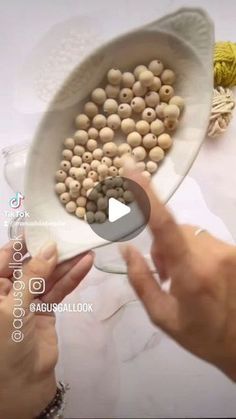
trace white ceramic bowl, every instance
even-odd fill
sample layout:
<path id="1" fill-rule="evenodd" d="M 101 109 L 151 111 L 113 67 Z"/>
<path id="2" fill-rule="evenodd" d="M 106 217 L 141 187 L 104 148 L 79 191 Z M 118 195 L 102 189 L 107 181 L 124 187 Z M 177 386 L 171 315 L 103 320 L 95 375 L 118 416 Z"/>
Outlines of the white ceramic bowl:
<path id="1" fill-rule="evenodd" d="M 165 17 L 160 20 L 118 37 L 97 49 L 82 62 L 65 82 L 49 107 L 42 120 L 35 135 L 29 154 L 26 171 L 25 200 L 26 209 L 29 211 L 31 224 L 26 227 L 26 242 L 29 250 L 33 256 L 42 244 L 49 239 L 54 239 L 58 244 L 60 262 L 86 250 L 106 244 L 107 242 L 95 234 L 88 224 L 67 213 L 54 192 L 54 174 L 58 168 L 61 156 L 62 144 L 66 137 L 73 135 L 75 116 L 80 112 L 92 89 L 105 82 L 105 76 L 108 69 L 115 66 L 123 70 L 132 70 L 136 65 L 141 63 L 146 64 L 156 57 L 162 60 L 165 66 L 173 69 L 177 76 L 175 91 L 185 99 L 186 108 L 179 127 L 174 136 L 174 144 L 152 181 L 160 197 L 166 202 L 180 184 L 196 157 L 206 132 L 211 104 L 213 80 L 212 57 L 213 41 L 213 27 L 211 21 L 203 11 L 196 9 L 182 9 L 173 14 Z M 61 98 L 66 98 L 63 102 L 65 107 L 59 111 L 57 105 Z M 36 227 L 32 226 L 32 222 L 40 223 Z"/>

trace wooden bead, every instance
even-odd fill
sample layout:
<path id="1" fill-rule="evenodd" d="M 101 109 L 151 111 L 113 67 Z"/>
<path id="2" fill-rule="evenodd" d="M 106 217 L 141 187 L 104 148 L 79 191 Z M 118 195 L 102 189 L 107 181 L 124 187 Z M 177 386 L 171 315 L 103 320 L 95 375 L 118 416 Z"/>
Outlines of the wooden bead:
<path id="1" fill-rule="evenodd" d="M 164 157 L 164 151 L 159 146 L 155 146 L 157 147 L 152 148 L 149 153 L 149 156 L 152 161 L 157 162 L 161 161 Z"/>
<path id="2" fill-rule="evenodd" d="M 85 215 L 85 211 L 86 212 L 84 207 L 77 207 L 75 213 L 78 218 L 82 218 L 83 219 Z"/>
<path id="3" fill-rule="evenodd" d="M 87 115 L 85 114 L 80 114 L 76 117 L 75 122 L 75 124 L 77 128 L 82 130 L 86 130 L 88 129 L 90 125 L 90 121 Z"/>
<path id="4" fill-rule="evenodd" d="M 70 213 L 74 213 L 76 210 L 76 203 L 73 201 L 69 201 L 66 205 L 66 210 Z"/>
<path id="5" fill-rule="evenodd" d="M 164 102 L 169 102 L 169 101 L 172 97 L 174 94 L 174 90 L 172 86 L 168 85 L 164 85 L 160 88 L 159 92 L 160 100 Z"/>
<path id="6" fill-rule="evenodd" d="M 79 169 L 78 167 L 75 171 L 75 178 L 80 181 L 81 181 L 85 178 L 86 174 L 86 172 L 81 166 Z"/>
<path id="7" fill-rule="evenodd" d="M 87 211 L 96 212 L 97 210 L 97 206 L 95 202 L 93 201 L 88 201 L 86 205 L 86 209 Z"/>
<path id="8" fill-rule="evenodd" d="M 148 149 L 150 149 L 156 146 L 157 144 L 157 138 L 154 134 L 150 133 L 146 134 L 143 138 L 142 142 L 144 147 Z"/>
<path id="9" fill-rule="evenodd" d="M 67 192 L 63 193 L 60 195 L 60 200 L 63 204 L 67 204 L 70 200 L 70 194 Z"/>
<path id="10" fill-rule="evenodd" d="M 90 178 L 94 181 L 92 182 L 96 182 L 98 178 L 98 177 L 97 173 L 93 170 L 91 171 L 89 171 L 88 174 L 88 178 Z"/>
<path id="11" fill-rule="evenodd" d="M 89 118 L 93 118 L 97 113 L 98 115 L 98 106 L 94 103 L 90 101 L 91 102 L 87 102 L 84 107 L 84 112 Z"/>
<path id="12" fill-rule="evenodd" d="M 132 154 L 135 158 L 135 160 L 139 162 L 139 161 L 143 161 L 146 157 L 147 154 L 145 148 L 141 146 L 140 146 L 133 148 L 132 153 Z"/>
<path id="13" fill-rule="evenodd" d="M 94 159 L 91 163 L 91 168 L 93 171 L 97 171 L 98 166 L 101 164 L 100 161 L 95 159 L 95 161 Z"/>
<path id="14" fill-rule="evenodd" d="M 172 131 L 176 130 L 177 127 L 179 122 L 177 119 L 173 120 L 168 119 L 170 118 L 165 118 L 164 120 L 164 124 L 167 129 L 167 130 L 172 132 Z"/>
<path id="15" fill-rule="evenodd" d="M 132 109 L 130 105 L 127 103 L 123 103 L 118 106 L 118 114 L 122 119 L 130 117 L 132 113 Z"/>
<path id="16" fill-rule="evenodd" d="M 146 167 L 145 162 L 141 161 L 137 161 L 139 162 L 136 162 L 136 166 L 137 170 L 141 171 L 142 173 L 143 169 L 144 171 Z"/>
<path id="17" fill-rule="evenodd" d="M 113 159 L 113 164 L 118 170 L 122 165 L 121 158 L 117 156 L 114 158 Z"/>
<path id="18" fill-rule="evenodd" d="M 174 96 L 170 99 L 169 103 L 170 105 L 174 104 L 173 105 L 179 106 L 177 107 L 180 109 L 180 113 L 183 110 L 184 106 L 184 99 L 182 97 L 178 96 Z"/>
<path id="19" fill-rule="evenodd" d="M 75 141 L 77 145 L 84 145 L 86 144 L 88 139 L 88 135 L 87 131 L 83 130 L 79 130 L 77 131 L 76 131 L 74 135 Z"/>
<path id="20" fill-rule="evenodd" d="M 152 84 L 154 80 L 154 76 L 153 73 L 149 70 L 144 70 L 146 71 L 142 71 L 139 76 L 139 80 L 142 85 L 146 87 L 148 87 Z"/>
<path id="21" fill-rule="evenodd" d="M 179 115 L 180 115 L 180 111 L 177 105 L 171 104 L 165 107 L 163 111 L 164 115 L 164 117 L 170 119 L 168 120 L 173 120 L 178 119 Z"/>
<path id="22" fill-rule="evenodd" d="M 65 171 L 66 172 L 68 172 L 71 167 L 71 163 L 69 161 L 65 160 L 64 160 L 62 161 L 61 161 L 60 165 L 61 169 Z"/>
<path id="23" fill-rule="evenodd" d="M 81 166 L 81 168 L 83 168 L 87 174 L 90 170 L 90 164 L 85 162 L 83 162 Z"/>
<path id="24" fill-rule="evenodd" d="M 142 173 L 142 177 L 143 176 L 149 180 L 151 179 L 151 175 L 148 171 L 144 170 Z"/>
<path id="25" fill-rule="evenodd" d="M 99 130 L 106 126 L 106 118 L 103 114 L 99 114 L 95 116 L 92 121 L 93 127 L 97 129 L 98 130 Z"/>
<path id="26" fill-rule="evenodd" d="M 98 145 L 96 140 L 92 139 L 89 139 L 87 142 L 86 147 L 88 151 L 92 152 L 96 149 Z"/>
<path id="27" fill-rule="evenodd" d="M 121 90 L 119 94 L 119 98 L 120 102 L 125 103 L 130 103 L 133 97 L 133 93 L 132 89 L 128 88 L 125 88 L 121 89 Z"/>
<path id="28" fill-rule="evenodd" d="M 118 200 L 119 201 L 124 204 L 125 204 L 125 201 L 123 197 L 119 197 Z"/>
<path id="29" fill-rule="evenodd" d="M 102 143 L 112 142 L 111 141 L 113 140 L 114 136 L 114 132 L 111 128 L 107 127 L 105 127 L 101 129 L 99 133 L 100 139 Z"/>
<path id="30" fill-rule="evenodd" d="M 59 170 L 56 172 L 56 176 L 55 174 L 56 181 L 60 182 L 64 182 L 67 176 L 67 173 L 66 172 L 62 170 Z"/>
<path id="31" fill-rule="evenodd" d="M 126 203 L 130 203 L 134 201 L 134 196 L 132 192 L 128 190 L 125 190 L 123 196 L 124 199 Z"/>
<path id="32" fill-rule="evenodd" d="M 71 169 L 69 171 L 69 176 L 73 178 L 74 179 L 76 179 L 76 172 L 77 168 L 75 167 L 71 167 Z"/>
<path id="33" fill-rule="evenodd" d="M 138 133 L 142 135 L 142 136 L 147 134 L 149 132 L 150 128 L 150 126 L 148 122 L 143 120 L 138 120 L 140 121 L 137 121 L 136 125 L 136 129 Z"/>
<path id="34" fill-rule="evenodd" d="M 64 140 L 64 144 L 65 148 L 72 150 L 74 149 L 75 144 L 75 140 L 72 138 L 67 138 Z"/>
<path id="35" fill-rule="evenodd" d="M 82 196 L 81 196 L 77 198 L 76 203 L 78 207 L 85 207 L 87 202 L 87 198 Z"/>
<path id="36" fill-rule="evenodd" d="M 153 91 L 149 91 L 145 96 L 145 101 L 147 106 L 150 107 L 156 107 L 158 103 L 159 105 L 160 100 L 159 95 L 157 92 Z"/>
<path id="37" fill-rule="evenodd" d="M 87 163 L 91 163 L 93 159 L 92 153 L 90 152 L 85 152 L 82 157 L 83 162 Z"/>
<path id="38" fill-rule="evenodd" d="M 120 177 L 118 176 L 114 178 L 113 181 L 114 187 L 123 187 L 123 179 Z"/>
<path id="39" fill-rule="evenodd" d="M 106 164 L 107 168 L 108 167 L 112 166 L 112 159 L 108 157 L 103 157 L 101 161 L 102 164 Z"/>
<path id="40" fill-rule="evenodd" d="M 107 198 L 116 198 L 118 197 L 118 193 L 117 193 L 116 189 L 112 188 L 110 190 L 109 188 L 106 192 L 106 193 Z"/>
<path id="41" fill-rule="evenodd" d="M 137 132 L 133 132 L 129 134 L 128 133 L 127 139 L 127 143 L 132 147 L 136 147 L 140 145 L 142 141 L 142 139 L 141 135 Z"/>
<path id="42" fill-rule="evenodd" d="M 139 75 L 142 74 L 140 73 L 147 70 L 147 67 L 144 65 L 138 65 L 134 70 L 134 75 L 137 80 L 139 79 Z"/>
<path id="43" fill-rule="evenodd" d="M 164 85 L 172 85 L 174 83 L 175 79 L 175 74 L 172 70 L 168 69 L 166 69 L 162 72 L 161 76 L 161 80 Z"/>
<path id="44" fill-rule="evenodd" d="M 124 72 L 122 75 L 122 85 L 125 87 L 131 88 L 133 85 L 135 81 L 135 77 L 134 77 L 133 73 L 129 72 Z"/>
<path id="45" fill-rule="evenodd" d="M 163 102 L 161 103 L 158 105 L 157 105 L 155 109 L 157 117 L 161 119 L 164 119 L 164 109 L 167 105 L 167 103 Z"/>
<path id="46" fill-rule="evenodd" d="M 142 110 L 144 110 L 146 106 L 145 101 L 142 97 L 134 97 L 131 103 L 132 110 L 136 113 L 140 113 L 144 111 Z"/>
<path id="47" fill-rule="evenodd" d="M 165 133 L 161 134 L 158 138 L 158 144 L 161 148 L 165 150 L 166 149 L 170 148 L 172 144 L 172 139 L 169 134 Z"/>
<path id="48" fill-rule="evenodd" d="M 90 200 L 97 201 L 98 197 L 98 193 L 96 188 L 92 187 L 94 188 L 91 188 L 86 191 L 86 195 L 89 199 Z"/>
<path id="49" fill-rule="evenodd" d="M 103 150 L 99 148 L 98 148 L 94 150 L 92 154 L 93 154 L 93 158 L 96 160 L 100 160 L 99 161 L 102 159 L 103 155 Z M 92 162 L 91 165 L 92 167 Z"/>
<path id="50" fill-rule="evenodd" d="M 89 127 L 88 134 L 88 138 L 93 139 L 97 139 L 98 135 L 99 135 L 99 133 L 97 129 L 93 127 L 91 127 L 90 129 Z"/>
<path id="51" fill-rule="evenodd" d="M 89 211 L 87 211 L 85 215 L 85 220 L 90 224 L 94 223 L 95 219 L 95 216 L 93 212 Z"/>
<path id="52" fill-rule="evenodd" d="M 151 61 L 148 67 L 151 72 L 156 76 L 159 76 L 162 72 L 164 68 L 163 63 L 159 60 L 155 60 Z"/>
<path id="53" fill-rule="evenodd" d="M 73 200 L 77 199 L 80 195 L 80 191 L 77 189 L 71 190 L 70 188 L 69 195 L 70 193 L 70 198 Z"/>
<path id="54" fill-rule="evenodd" d="M 163 132 L 164 132 L 164 126 L 163 122 L 159 119 L 155 119 L 152 123 L 151 121 L 150 128 L 152 133 L 158 136 L 159 135 Z"/>
<path id="55" fill-rule="evenodd" d="M 149 107 L 147 107 L 142 113 L 142 119 L 150 123 L 155 119 L 156 119 L 156 114 L 155 110 Z"/>
<path id="56" fill-rule="evenodd" d="M 104 164 L 100 164 L 97 169 L 98 174 L 104 177 L 107 176 L 108 172 L 108 167 Z"/>
<path id="57" fill-rule="evenodd" d="M 146 93 L 147 91 L 147 87 L 143 86 L 140 82 L 141 81 L 136 81 L 138 82 L 135 82 L 132 88 L 133 92 L 135 96 L 143 97 Z"/>
<path id="58" fill-rule="evenodd" d="M 88 178 L 84 179 L 84 180 L 82 184 L 83 188 L 86 190 L 93 188 L 94 184 L 93 180 L 91 178 Z"/>
<path id="59" fill-rule="evenodd" d="M 109 83 L 112 85 L 116 85 L 120 84 L 122 76 L 122 74 L 120 70 L 118 69 L 110 69 L 107 74 L 107 78 Z"/>
<path id="60" fill-rule="evenodd" d="M 80 145 L 76 145 L 74 148 L 74 155 L 79 156 L 81 157 L 84 153 L 85 152 L 85 148 L 84 147 Z"/>
<path id="61" fill-rule="evenodd" d="M 75 191 L 80 190 L 81 186 L 79 182 L 76 180 L 72 180 L 70 183 L 70 187 L 69 185 L 70 190 Z"/>
<path id="62" fill-rule="evenodd" d="M 118 169 L 114 166 L 110 166 L 108 170 L 108 174 L 111 176 L 117 176 L 118 174 Z"/>
<path id="63" fill-rule="evenodd" d="M 72 161 L 71 160 L 73 156 L 73 154 L 72 150 L 66 149 L 65 148 L 62 152 L 62 156 L 64 160 Z"/>
<path id="64" fill-rule="evenodd" d="M 96 103 L 97 105 L 101 105 L 105 102 L 106 98 L 106 93 L 104 89 L 100 88 L 95 88 L 97 89 L 94 89 L 91 95 L 92 101 Z"/>
<path id="65" fill-rule="evenodd" d="M 120 177 L 124 176 L 124 168 L 122 167 L 118 169 L 118 172 L 119 176 L 122 176 Z"/>
<path id="66" fill-rule="evenodd" d="M 73 167 L 80 167 L 81 163 L 82 165 L 82 160 L 80 156 L 73 156 L 72 160 L 71 161 Z"/>
<path id="67" fill-rule="evenodd" d="M 80 193 L 80 194 L 82 197 L 86 197 L 87 199 L 87 191 L 83 188 L 81 188 Z"/>
<path id="68" fill-rule="evenodd" d="M 109 157 L 113 157 L 117 155 L 118 149 L 116 144 L 112 142 L 107 142 L 103 147 L 103 151 L 104 155 Z"/>
<path id="69" fill-rule="evenodd" d="M 154 79 L 152 83 L 149 87 L 150 90 L 153 91 L 158 92 L 160 89 L 161 85 L 161 81 L 159 77 L 154 76 Z"/>
<path id="70" fill-rule="evenodd" d="M 74 179 L 72 177 L 68 176 L 65 180 L 65 185 L 69 190 L 70 182 Z"/>
<path id="71" fill-rule="evenodd" d="M 148 172 L 152 174 L 156 172 L 158 168 L 158 166 L 156 162 L 152 161 L 148 161 L 146 164 L 146 168 Z"/>
<path id="72" fill-rule="evenodd" d="M 131 132 L 135 131 L 136 126 L 135 125 L 135 121 L 133 119 L 129 118 L 126 118 L 122 120 L 121 124 L 121 128 L 122 132 L 124 132 L 126 135 L 130 133 Z"/>
<path id="73" fill-rule="evenodd" d="M 97 202 L 97 206 L 98 210 L 106 210 L 108 206 L 108 201 L 107 197 L 103 197 L 105 198 L 99 198 Z"/>
<path id="74" fill-rule="evenodd" d="M 109 98 L 114 98 L 114 99 L 118 97 L 120 91 L 120 87 L 117 85 L 118 86 L 114 86 L 110 84 L 108 84 L 105 89 L 105 91 L 108 99 Z"/>
<path id="75" fill-rule="evenodd" d="M 62 193 L 66 192 L 66 187 L 65 183 L 60 182 L 55 185 L 55 190 L 57 194 L 61 195 Z"/>
<path id="76" fill-rule="evenodd" d="M 123 197 L 124 192 L 123 188 L 119 187 L 114 188 L 116 189 L 117 194 L 117 198 Z"/>
<path id="77" fill-rule="evenodd" d="M 97 211 L 95 214 L 95 222 L 100 223 L 102 223 L 106 221 L 106 217 L 107 218 L 105 213 L 101 211 Z"/>
<path id="78" fill-rule="evenodd" d="M 121 120 L 119 115 L 115 114 L 112 114 L 108 116 L 107 121 L 107 126 L 113 130 L 116 130 L 120 128 L 121 124 Z M 118 108 L 117 109 L 118 111 Z"/>
<path id="79" fill-rule="evenodd" d="M 126 143 L 121 143 L 118 147 L 118 152 L 119 156 L 121 156 L 125 154 L 131 154 L 131 149 L 130 145 L 129 145 Z"/>
<path id="80" fill-rule="evenodd" d="M 103 105 L 103 110 L 106 114 L 110 115 L 116 113 L 118 109 L 118 104 L 116 100 L 111 98 L 107 98 Z"/>

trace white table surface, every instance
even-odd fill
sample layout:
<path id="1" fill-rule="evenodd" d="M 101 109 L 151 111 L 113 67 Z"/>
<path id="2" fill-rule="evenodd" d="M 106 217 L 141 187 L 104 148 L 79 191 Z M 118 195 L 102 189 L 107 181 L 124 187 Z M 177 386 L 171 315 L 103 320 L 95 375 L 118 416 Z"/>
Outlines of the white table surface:
<path id="1" fill-rule="evenodd" d="M 105 274 L 93 269 L 78 289 L 67 298 L 68 302 L 88 301 L 94 303 L 95 310 L 93 314 L 66 314 L 57 316 L 61 351 L 58 376 L 71 384 L 66 412 L 66 418 L 93 417 L 154 417 L 236 417 L 236 387 L 217 370 L 187 353 L 150 323 L 139 302 L 131 302 L 107 320 L 100 320 L 112 313 L 126 299 L 133 300 L 133 294 L 125 276 Z M 216 40 L 236 40 L 235 26 L 236 4 L 234 0 L 216 1 L 173 1 L 160 2 L 153 0 L 123 0 L 119 1 L 65 0 L 50 1 L 10 0 L 1 5 L 1 33 L 0 44 L 1 58 L 0 101 L 1 111 L 0 140 L 1 148 L 30 140 L 49 98 L 45 93 L 42 100 L 33 100 L 34 87 L 31 79 L 23 76 L 32 73 L 32 58 L 41 54 L 44 47 L 53 36 L 56 23 L 63 23 L 67 35 L 71 19 L 78 19 L 78 29 L 89 27 L 86 42 L 105 39 L 127 29 L 152 20 L 183 5 L 205 7 L 215 22 Z M 218 140 L 206 140 L 190 172 L 170 202 L 170 206 L 179 221 L 203 225 L 219 237 L 229 242 L 234 242 L 236 238 L 236 178 L 235 174 L 236 152 L 236 117 L 232 122 L 226 134 Z M 0 244 L 7 240 L 7 232 L 3 226 L 4 214 L 11 192 L 3 177 L 3 158 L 0 162 L 1 177 L 0 192 L 1 199 L 0 230 Z M 46 69 L 54 69 L 52 60 Z"/>

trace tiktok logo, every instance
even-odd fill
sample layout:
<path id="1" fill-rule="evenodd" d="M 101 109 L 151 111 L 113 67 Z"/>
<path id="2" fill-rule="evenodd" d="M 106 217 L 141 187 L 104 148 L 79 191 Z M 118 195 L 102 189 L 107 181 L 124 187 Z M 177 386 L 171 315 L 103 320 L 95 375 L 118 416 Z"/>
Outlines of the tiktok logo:
<path id="1" fill-rule="evenodd" d="M 24 197 L 20 192 L 16 192 L 16 195 L 10 199 L 9 203 L 11 208 L 16 209 L 17 209 L 21 206 L 23 199 L 24 201 Z"/>

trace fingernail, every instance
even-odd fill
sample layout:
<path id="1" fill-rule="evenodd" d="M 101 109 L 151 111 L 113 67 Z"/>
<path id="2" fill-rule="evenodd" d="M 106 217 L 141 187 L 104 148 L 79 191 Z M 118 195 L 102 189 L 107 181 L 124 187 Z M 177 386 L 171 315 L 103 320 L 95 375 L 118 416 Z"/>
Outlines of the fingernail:
<path id="1" fill-rule="evenodd" d="M 49 260 L 55 255 L 56 251 L 56 243 L 54 241 L 50 241 L 44 245 L 41 249 L 39 255 L 41 258 L 45 260 Z"/>
<path id="2" fill-rule="evenodd" d="M 120 244 L 119 246 L 119 250 L 123 259 L 126 261 L 127 261 L 128 257 L 128 246 L 123 244 Z"/>

